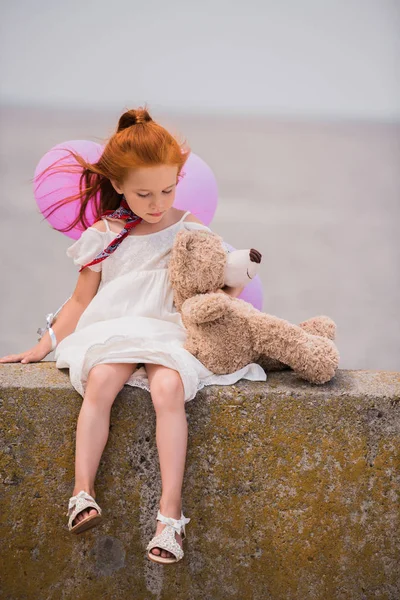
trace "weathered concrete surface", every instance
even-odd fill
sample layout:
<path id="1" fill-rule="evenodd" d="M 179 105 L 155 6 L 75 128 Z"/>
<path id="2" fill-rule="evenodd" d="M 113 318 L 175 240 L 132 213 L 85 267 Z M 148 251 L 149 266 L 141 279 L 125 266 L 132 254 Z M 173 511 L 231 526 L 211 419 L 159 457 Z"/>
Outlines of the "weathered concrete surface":
<path id="1" fill-rule="evenodd" d="M 75 429 L 82 399 L 71 387 L 66 369 L 60 372 L 51 361 L 34 364 L 0 364 L 1 430 L 1 570 L 0 597 L 5 599 L 76 600 L 106 599 L 251 600 L 318 600 L 399 599 L 400 595 L 400 372 L 340 371 L 335 379 L 325 386 L 310 386 L 290 372 L 270 374 L 267 383 L 240 381 L 234 386 L 209 386 L 187 405 L 189 437 L 183 494 L 183 513 L 191 518 L 184 543 L 185 559 L 176 565 L 159 566 L 147 560 L 144 548 L 155 531 L 155 519 L 161 486 L 155 437 L 155 414 L 148 392 L 126 386 L 118 396 L 112 410 L 110 435 L 97 476 L 97 499 L 104 512 L 103 524 L 79 536 L 72 536 L 67 529 L 66 505 L 73 489 Z"/>

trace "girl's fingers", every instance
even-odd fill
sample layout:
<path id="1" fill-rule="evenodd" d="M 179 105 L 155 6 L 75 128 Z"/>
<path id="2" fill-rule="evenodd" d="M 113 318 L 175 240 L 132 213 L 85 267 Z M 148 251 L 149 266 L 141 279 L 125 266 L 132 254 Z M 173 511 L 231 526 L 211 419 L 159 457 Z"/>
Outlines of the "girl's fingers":
<path id="1" fill-rule="evenodd" d="M 21 362 L 24 363 L 30 362 L 30 358 L 31 359 L 33 358 L 32 353 L 29 352 L 24 354 L 22 359 Z"/>
<path id="2" fill-rule="evenodd" d="M 39 357 L 32 352 L 28 354 L 20 361 L 23 363 L 38 362 L 39 359 L 40 361 Z"/>
<path id="3" fill-rule="evenodd" d="M 13 362 L 20 362 L 24 364 L 32 362 L 38 362 L 42 360 L 46 354 L 41 352 L 36 348 L 32 349 L 19 354 L 15 354 L 4 356 L 0 358 L 0 363 Z"/>
<path id="4" fill-rule="evenodd" d="M 5 356 L 0 359 L 0 362 L 18 362 L 26 356 L 25 352 L 21 354 L 19 354 L 9 355 Z"/>

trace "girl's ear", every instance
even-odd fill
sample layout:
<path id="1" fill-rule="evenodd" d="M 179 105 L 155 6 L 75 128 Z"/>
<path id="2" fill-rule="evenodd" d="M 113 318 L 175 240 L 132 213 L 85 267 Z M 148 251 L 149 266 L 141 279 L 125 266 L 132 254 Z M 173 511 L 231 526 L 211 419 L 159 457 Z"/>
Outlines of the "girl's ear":
<path id="1" fill-rule="evenodd" d="M 122 188 L 119 185 L 115 180 L 111 179 L 110 180 L 110 181 L 113 187 L 117 193 L 122 194 L 123 192 Z"/>

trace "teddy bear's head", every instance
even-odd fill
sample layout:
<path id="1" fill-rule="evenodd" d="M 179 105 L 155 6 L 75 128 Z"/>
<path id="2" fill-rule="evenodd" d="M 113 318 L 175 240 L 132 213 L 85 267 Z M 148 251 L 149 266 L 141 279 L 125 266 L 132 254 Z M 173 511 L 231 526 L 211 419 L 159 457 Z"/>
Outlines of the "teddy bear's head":
<path id="1" fill-rule="evenodd" d="M 200 230 L 193 231 L 181 230 L 176 234 L 168 266 L 170 279 L 174 292 L 174 301 L 178 312 L 184 301 L 194 295 L 216 291 L 225 285 L 224 280 L 225 267 L 227 259 L 227 253 L 223 245 L 221 236 L 212 232 Z"/>
<path id="2" fill-rule="evenodd" d="M 249 249 L 228 251 L 224 245 L 223 238 L 212 231 L 200 230 L 191 231 L 187 230 L 181 230 L 176 234 L 169 263 L 169 274 L 174 293 L 174 302 L 179 312 L 185 300 L 199 294 L 215 292 L 225 286 L 238 287 L 246 286 L 257 272 L 261 258 L 255 263 Z"/>

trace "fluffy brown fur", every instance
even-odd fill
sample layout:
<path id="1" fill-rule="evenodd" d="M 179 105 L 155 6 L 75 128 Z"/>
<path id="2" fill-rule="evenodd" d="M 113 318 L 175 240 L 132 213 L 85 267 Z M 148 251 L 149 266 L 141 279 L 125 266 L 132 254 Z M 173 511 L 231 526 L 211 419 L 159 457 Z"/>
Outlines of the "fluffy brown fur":
<path id="1" fill-rule="evenodd" d="M 224 272 L 227 256 L 222 244 L 222 238 L 217 234 L 203 230 L 189 231 L 184 229 L 176 235 L 169 264 L 169 274 L 173 289 L 175 305 L 188 332 L 185 348 L 195 356 L 214 374 L 229 374 L 252 362 L 258 362 L 265 370 L 291 368 L 302 378 L 312 383 L 321 384 L 330 381 L 334 376 L 339 363 L 339 353 L 333 341 L 335 334 L 335 323 L 328 317 L 315 317 L 297 326 L 285 320 L 259 311 L 246 301 L 231 297 L 220 291 L 224 284 Z"/>

